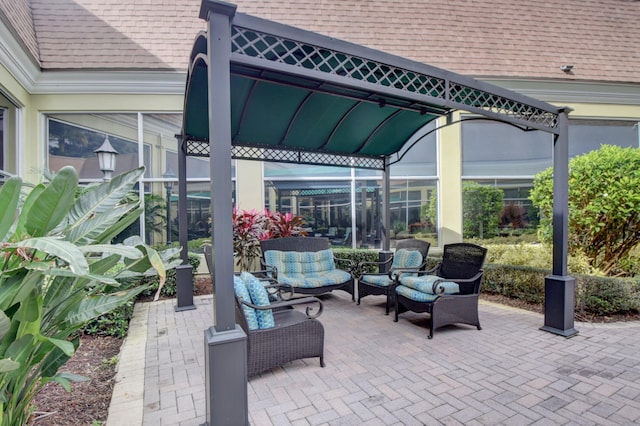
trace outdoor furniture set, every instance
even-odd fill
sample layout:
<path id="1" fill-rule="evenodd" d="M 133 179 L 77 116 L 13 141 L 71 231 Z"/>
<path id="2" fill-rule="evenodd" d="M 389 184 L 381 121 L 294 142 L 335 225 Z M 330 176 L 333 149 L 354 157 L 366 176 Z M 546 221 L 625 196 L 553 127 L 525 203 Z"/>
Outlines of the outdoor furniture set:
<path id="1" fill-rule="evenodd" d="M 236 319 L 248 337 L 248 375 L 251 376 L 296 359 L 318 357 L 323 368 L 324 328 L 317 319 L 323 311 L 322 302 L 316 297 L 291 297 L 295 295 L 318 295 L 339 289 L 348 292 L 355 301 L 353 277 L 351 273 L 337 268 L 334 260 L 341 260 L 333 256 L 328 239 L 316 237 L 292 237 L 261 241 L 263 270 L 234 276 L 234 288 L 236 296 Z M 479 293 L 483 274 L 482 267 L 488 250 L 478 245 L 466 243 L 448 244 L 444 246 L 442 262 L 430 270 L 426 270 L 429 243 L 421 240 L 410 239 L 398 241 L 395 252 L 385 261 L 376 263 L 380 272 L 363 274 L 358 280 L 358 305 L 362 298 L 371 295 L 385 295 L 387 315 L 391 306 L 395 307 L 394 321 L 398 322 L 398 314 L 408 311 L 430 314 L 430 328 L 428 338 L 432 339 L 435 328 L 458 323 L 473 325 L 481 329 L 478 316 Z M 211 271 L 211 246 L 205 246 L 205 257 Z M 365 266 L 371 266 L 372 262 L 364 262 L 357 265 L 359 271 Z M 293 308 L 298 305 L 307 305 L 305 313 Z"/>

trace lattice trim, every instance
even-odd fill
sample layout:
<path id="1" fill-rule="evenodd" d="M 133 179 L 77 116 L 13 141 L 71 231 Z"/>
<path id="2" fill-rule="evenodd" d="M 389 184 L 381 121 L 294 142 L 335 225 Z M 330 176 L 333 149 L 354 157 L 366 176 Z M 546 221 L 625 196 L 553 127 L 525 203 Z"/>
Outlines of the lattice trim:
<path id="1" fill-rule="evenodd" d="M 323 48 L 309 44 L 240 27 L 234 25 L 232 33 L 232 52 L 240 54 L 326 73 L 342 76 L 383 86 L 444 99 L 446 87 L 444 79 L 415 72 L 368 59 Z"/>
<path id="2" fill-rule="evenodd" d="M 285 149 L 287 148 L 277 149 L 266 147 L 244 146 L 236 145 L 232 147 L 232 157 L 238 159 L 243 159 L 267 161 L 272 161 L 301 164 L 327 165 L 368 169 L 384 170 L 384 159 L 372 157 L 347 156 L 338 154 L 324 153 Z M 209 157 L 209 141 L 191 140 L 185 141 L 186 156 Z"/>
<path id="3" fill-rule="evenodd" d="M 424 74 L 372 60 L 320 47 L 310 44 L 233 25 L 232 32 L 232 52 L 239 54 L 307 69 L 350 78 L 411 93 L 420 94 L 443 100 L 443 104 L 452 103 L 458 104 L 463 109 L 485 111 L 552 129 L 557 127 L 557 114 L 525 103 L 453 82 L 448 85 L 445 78 Z"/>
<path id="4" fill-rule="evenodd" d="M 551 128 L 557 127 L 557 114 L 519 102 L 497 95 L 471 88 L 462 84 L 450 83 L 451 100 L 454 102 L 474 107 L 482 110 L 536 124 Z"/>

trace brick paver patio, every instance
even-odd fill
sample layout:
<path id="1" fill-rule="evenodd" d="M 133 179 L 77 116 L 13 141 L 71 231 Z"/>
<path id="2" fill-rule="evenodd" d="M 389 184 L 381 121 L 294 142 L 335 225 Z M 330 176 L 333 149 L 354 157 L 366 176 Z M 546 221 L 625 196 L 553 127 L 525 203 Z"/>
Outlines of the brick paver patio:
<path id="1" fill-rule="evenodd" d="M 325 368 L 321 368 L 317 359 L 297 361 L 250 379 L 248 388 L 250 417 L 252 425 L 456 425 L 518 425 L 569 424 L 581 425 L 636 424 L 640 421 L 640 323 L 593 324 L 575 323 L 580 335 L 567 339 L 537 330 L 543 323 L 543 315 L 483 302 L 480 307 L 481 331 L 465 326 L 453 326 L 437 330 L 433 339 L 428 341 L 426 314 L 404 313 L 397 324 L 385 315 L 382 297 L 366 297 L 358 307 L 345 293 L 339 292 L 322 297 L 326 309 L 320 318 L 325 328 Z M 196 297 L 197 310 L 175 313 L 173 300 L 136 305 L 134 325 L 138 333 L 146 331 L 146 338 L 128 339 L 123 348 L 123 355 L 108 421 L 109 426 L 138 424 L 151 425 L 199 425 L 205 422 L 204 365 L 204 331 L 213 321 L 212 296 Z M 144 360 L 144 378 L 127 369 L 128 363 L 139 364 L 143 356 Z"/>

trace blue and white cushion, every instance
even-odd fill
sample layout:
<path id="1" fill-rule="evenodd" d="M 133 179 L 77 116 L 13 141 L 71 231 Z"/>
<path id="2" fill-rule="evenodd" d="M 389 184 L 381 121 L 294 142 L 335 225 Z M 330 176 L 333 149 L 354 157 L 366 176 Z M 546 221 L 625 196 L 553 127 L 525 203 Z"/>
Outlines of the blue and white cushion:
<path id="1" fill-rule="evenodd" d="M 415 250 L 399 249 L 394 254 L 391 269 L 404 268 L 417 268 L 421 265 L 423 260 L 422 255 L 419 251 Z M 381 287 L 388 287 L 393 284 L 393 280 L 389 278 L 389 274 L 366 274 L 361 277 L 361 281 Z M 404 273 L 404 275 L 416 275 L 411 273 Z"/>
<path id="2" fill-rule="evenodd" d="M 239 277 L 245 282 L 253 304 L 259 306 L 270 306 L 269 296 L 267 291 L 258 278 L 247 272 L 243 272 Z M 264 310 L 255 309 L 259 329 L 273 328 L 275 325 L 272 309 Z"/>
<path id="3" fill-rule="evenodd" d="M 243 300 L 249 303 L 253 303 L 245 283 L 240 277 L 234 275 L 233 279 L 234 281 L 234 290 L 235 294 L 238 299 Z M 247 323 L 249 330 L 256 330 L 259 328 L 256 314 L 256 310 L 247 305 L 241 304 L 245 319 Z"/>
<path id="4" fill-rule="evenodd" d="M 411 289 L 424 293 L 433 295 L 448 294 L 454 294 L 459 293 L 459 286 L 457 283 L 450 281 L 443 281 L 441 277 L 433 275 L 413 276 L 407 276 L 404 274 L 399 277 L 400 284 Z"/>

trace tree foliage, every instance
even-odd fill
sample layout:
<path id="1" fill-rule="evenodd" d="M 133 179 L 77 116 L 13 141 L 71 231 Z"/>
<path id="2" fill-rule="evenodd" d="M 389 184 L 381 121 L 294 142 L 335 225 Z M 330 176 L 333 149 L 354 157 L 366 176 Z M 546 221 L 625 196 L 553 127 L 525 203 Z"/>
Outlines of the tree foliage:
<path id="1" fill-rule="evenodd" d="M 502 190 L 493 186 L 481 185 L 475 182 L 465 181 L 462 186 L 463 206 L 463 236 L 466 238 L 488 238 L 498 235 L 500 222 L 500 213 L 503 207 L 503 200 L 504 196 Z"/>
<path id="2" fill-rule="evenodd" d="M 581 251 L 590 259 L 591 265 L 609 275 L 616 274 L 618 264 L 640 241 L 640 149 L 604 145 L 599 149 L 574 158 L 569 163 L 569 251 Z M 553 170 L 550 168 L 536 175 L 530 198 L 541 211 L 540 236 L 543 240 L 551 241 L 552 233 L 553 201 Z"/>
<path id="3" fill-rule="evenodd" d="M 464 181 L 462 185 L 463 217 L 463 236 L 466 238 L 490 238 L 498 235 L 501 218 L 500 214 L 503 208 L 503 202 L 504 196 L 502 190 L 493 186 L 481 185 L 475 182 L 469 181 Z M 437 212 L 438 194 L 434 189 L 427 205 L 423 206 L 421 213 L 424 214 L 425 219 L 437 228 L 438 224 L 437 219 Z"/>

